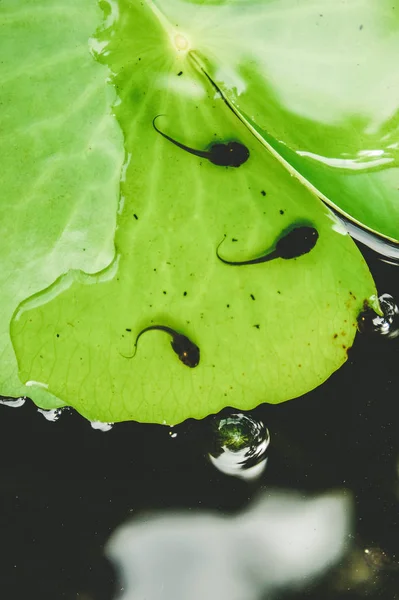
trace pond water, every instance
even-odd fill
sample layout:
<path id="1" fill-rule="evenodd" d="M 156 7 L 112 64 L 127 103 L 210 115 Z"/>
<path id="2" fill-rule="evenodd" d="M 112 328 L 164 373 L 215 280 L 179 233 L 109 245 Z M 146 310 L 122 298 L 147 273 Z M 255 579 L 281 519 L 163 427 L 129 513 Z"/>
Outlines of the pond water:
<path id="1" fill-rule="evenodd" d="M 399 400 L 399 338 L 358 336 L 347 363 L 322 386 L 303 397 L 277 406 L 263 405 L 244 417 L 257 442 L 252 445 L 236 435 L 234 409 L 200 422 L 190 420 L 173 428 L 127 423 L 116 425 L 105 432 L 94 428 L 71 409 L 47 419 L 27 400 L 21 407 L 0 406 L 0 449 L 2 460 L 0 490 L 1 598 L 44 598 L 76 600 L 138 600 L 173 599 L 261 600 L 272 598 L 326 599 L 399 598 L 399 425 L 397 404 Z M 380 292 L 399 298 L 399 267 L 383 263 L 375 253 L 362 247 Z M 248 463 L 244 470 L 227 462 L 229 456 Z M 237 446 L 225 448 L 226 425 Z"/>

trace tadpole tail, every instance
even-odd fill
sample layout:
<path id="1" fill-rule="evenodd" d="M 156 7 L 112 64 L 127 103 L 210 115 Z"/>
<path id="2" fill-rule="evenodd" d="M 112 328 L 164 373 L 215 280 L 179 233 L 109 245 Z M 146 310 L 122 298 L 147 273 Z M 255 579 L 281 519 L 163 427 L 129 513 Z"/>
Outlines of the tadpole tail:
<path id="1" fill-rule="evenodd" d="M 136 355 L 137 351 L 137 342 L 135 345 L 135 350 L 133 354 L 131 355 L 124 355 L 123 353 L 119 352 L 119 354 L 123 357 L 127 359 L 131 359 L 132 358 Z"/>
<path id="2" fill-rule="evenodd" d="M 209 151 L 203 151 L 194 149 L 174 139 L 165 133 L 160 130 L 155 124 L 156 119 L 161 116 L 167 116 L 163 114 L 160 114 L 155 116 L 152 122 L 154 129 L 161 135 L 166 139 L 181 149 L 194 155 L 199 157 L 209 159 Z"/>
<path id="3" fill-rule="evenodd" d="M 136 338 L 134 345 L 134 352 L 130 355 L 124 355 L 123 353 L 119 352 L 119 354 L 123 357 L 127 359 L 131 359 L 134 358 L 137 352 L 137 349 L 138 341 L 140 337 L 145 330 L 144 330 L 140 332 Z"/>
<path id="4" fill-rule="evenodd" d="M 166 332 L 169 335 L 174 336 L 176 332 L 169 327 L 168 326 L 160 325 L 151 325 L 140 331 L 140 332 L 137 336 L 134 345 L 135 350 L 134 350 L 133 354 L 129 355 L 125 355 L 119 352 L 120 355 L 127 359 L 131 359 L 132 358 L 136 355 L 137 351 L 138 342 L 140 338 L 145 332 L 153 330 L 157 330 Z"/>
<path id="5" fill-rule="evenodd" d="M 219 254 L 219 249 L 222 244 L 225 240 L 227 236 L 224 233 L 224 236 L 217 246 L 216 251 L 216 255 L 219 260 L 224 263 L 229 264 L 229 263 L 222 258 Z"/>
<path id="6" fill-rule="evenodd" d="M 166 116 L 166 115 L 162 113 L 155 116 L 152 121 L 152 124 L 155 130 L 160 134 L 164 136 L 166 135 L 160 130 L 159 129 L 155 124 L 156 120 L 160 117 L 162 116 Z"/>
<path id="7" fill-rule="evenodd" d="M 216 255 L 219 260 L 225 264 L 232 266 L 242 266 L 267 262 L 279 257 L 277 252 L 274 250 L 267 254 L 261 257 L 244 261 L 229 261 L 222 258 L 219 254 L 219 249 L 226 237 L 225 233 L 224 237 L 218 245 L 216 251 Z"/>

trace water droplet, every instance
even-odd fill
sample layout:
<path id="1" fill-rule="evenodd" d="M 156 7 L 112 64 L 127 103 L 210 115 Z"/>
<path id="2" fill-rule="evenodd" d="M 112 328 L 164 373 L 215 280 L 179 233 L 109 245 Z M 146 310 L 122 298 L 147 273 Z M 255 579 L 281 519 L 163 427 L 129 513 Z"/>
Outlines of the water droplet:
<path id="1" fill-rule="evenodd" d="M 4 397 L 0 397 L 0 404 L 14 408 L 18 408 L 24 405 L 27 398 L 23 397 L 17 398 Z"/>
<path id="2" fill-rule="evenodd" d="M 358 327 L 360 332 L 373 335 L 380 335 L 390 339 L 396 338 L 399 334 L 399 309 L 394 300 L 393 297 L 388 294 L 384 294 L 379 297 L 379 303 L 384 316 L 378 315 L 375 311 L 370 308 L 368 308 L 359 315 L 358 322 Z"/>
<path id="3" fill-rule="evenodd" d="M 56 409 L 45 410 L 43 409 L 38 409 L 38 412 L 43 415 L 45 419 L 51 422 L 57 422 L 60 417 L 63 410 L 64 409 L 58 408 Z"/>
<path id="4" fill-rule="evenodd" d="M 96 430 L 99 430 L 103 432 L 106 432 L 111 430 L 114 424 L 115 423 L 106 423 L 98 421 L 90 421 L 91 427 Z"/>
<path id="5" fill-rule="evenodd" d="M 237 413 L 215 419 L 216 430 L 213 445 L 213 451 L 208 454 L 210 460 L 215 467 L 224 474 L 231 475 L 246 480 L 254 480 L 262 474 L 266 466 L 267 461 L 266 452 L 270 442 L 270 433 L 263 423 L 241 413 Z"/>

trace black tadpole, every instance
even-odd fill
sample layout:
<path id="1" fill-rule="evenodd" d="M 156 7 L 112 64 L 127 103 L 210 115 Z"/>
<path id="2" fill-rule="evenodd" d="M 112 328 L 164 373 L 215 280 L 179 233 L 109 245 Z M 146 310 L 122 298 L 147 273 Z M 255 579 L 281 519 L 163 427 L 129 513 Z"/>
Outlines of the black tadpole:
<path id="1" fill-rule="evenodd" d="M 153 126 L 156 131 L 166 139 L 174 144 L 178 147 L 192 154 L 205 159 L 218 166 L 233 167 L 238 167 L 249 159 L 249 151 L 247 147 L 239 142 L 233 141 L 225 143 L 213 143 L 207 151 L 196 150 L 185 145 L 172 138 L 168 135 L 162 132 L 155 124 L 156 119 L 162 115 L 157 115 L 153 120 Z"/>
<path id="2" fill-rule="evenodd" d="M 295 226 L 280 237 L 276 244 L 274 249 L 257 258 L 244 261 L 228 261 L 222 258 L 218 253 L 219 249 L 225 238 L 219 244 L 216 251 L 217 258 L 227 265 L 240 266 L 264 263 L 278 258 L 287 259 L 297 258 L 309 252 L 313 249 L 317 242 L 319 235 L 315 228 L 308 226 Z"/>
<path id="3" fill-rule="evenodd" d="M 152 325 L 142 330 L 138 335 L 135 342 L 135 352 L 130 356 L 121 355 L 128 359 L 132 358 L 136 355 L 138 340 L 146 331 L 155 330 L 164 331 L 172 337 L 171 346 L 181 362 L 188 367 L 193 368 L 199 364 L 200 358 L 200 350 L 189 338 L 182 334 L 180 334 L 168 326 L 160 325 Z"/>

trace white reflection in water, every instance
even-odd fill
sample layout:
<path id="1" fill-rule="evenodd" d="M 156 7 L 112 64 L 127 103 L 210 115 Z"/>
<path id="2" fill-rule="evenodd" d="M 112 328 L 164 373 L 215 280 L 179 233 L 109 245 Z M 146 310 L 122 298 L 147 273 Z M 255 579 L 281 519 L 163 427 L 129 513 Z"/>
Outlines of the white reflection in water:
<path id="1" fill-rule="evenodd" d="M 57 422 L 60 417 L 62 413 L 62 408 L 57 408 L 59 409 L 49 409 L 51 410 L 38 409 L 38 411 L 37 412 L 43 415 L 45 419 L 51 422 Z"/>
<path id="2" fill-rule="evenodd" d="M 299 589 L 304 587 L 338 561 L 344 553 L 351 528 L 352 500 L 344 493 L 332 493 L 314 498 L 305 498 L 297 493 L 273 491 L 261 496 L 249 509 L 237 516 L 228 517 L 210 512 L 192 512 L 184 511 L 146 515 L 120 527 L 111 537 L 106 547 L 106 553 L 119 569 L 123 594 L 117 597 L 121 600 L 257 600 L 273 598 L 283 588 Z"/>
<path id="3" fill-rule="evenodd" d="M 98 430 L 104 432 L 110 431 L 112 428 L 114 424 L 112 423 L 108 423 L 97 421 L 90 421 L 90 424 L 93 429 Z"/>
<path id="4" fill-rule="evenodd" d="M 0 400 L 0 404 L 14 408 L 18 408 L 24 405 L 27 398 L 23 397 L 17 398 L 1 397 Z"/>
<path id="5" fill-rule="evenodd" d="M 334 212 L 332 216 L 333 220 L 334 217 L 340 221 L 345 230 L 345 233 L 349 233 L 352 237 L 370 248 L 375 252 L 380 255 L 380 260 L 392 265 L 399 265 L 399 245 L 379 237 L 377 234 L 362 228 L 362 226 L 350 221 L 348 216 L 346 217 L 333 210 Z M 333 225 L 334 230 L 338 231 L 338 229 Z"/>

